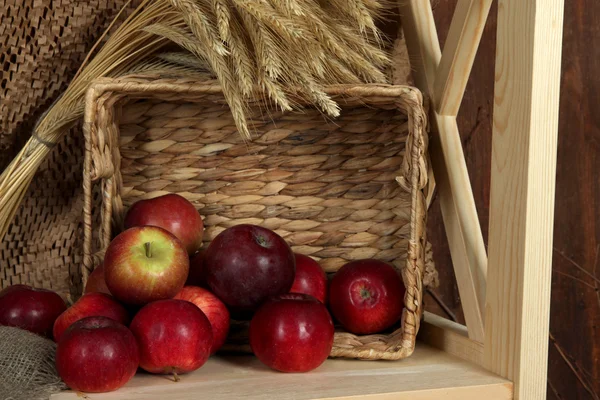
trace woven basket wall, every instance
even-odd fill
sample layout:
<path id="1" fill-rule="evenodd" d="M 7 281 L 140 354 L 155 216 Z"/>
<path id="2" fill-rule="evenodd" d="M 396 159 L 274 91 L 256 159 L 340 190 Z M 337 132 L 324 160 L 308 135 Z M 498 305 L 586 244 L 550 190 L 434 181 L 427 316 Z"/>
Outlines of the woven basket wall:
<path id="1" fill-rule="evenodd" d="M 334 121 L 328 121 L 315 109 L 306 109 L 299 113 L 283 113 L 268 109 L 259 101 L 251 106 L 253 141 L 244 143 L 237 131 L 217 83 L 164 80 L 154 81 L 133 77 L 114 81 L 104 80 L 92 86 L 87 97 L 85 121 L 86 153 L 84 176 L 85 210 L 83 281 L 102 258 L 110 239 L 119 231 L 127 208 L 136 201 L 176 192 L 191 201 L 203 216 L 206 226 L 205 245 L 226 227 L 244 223 L 257 224 L 274 230 L 289 242 L 293 250 L 316 258 L 328 274 L 334 272 L 351 259 L 376 258 L 391 263 L 400 271 L 407 288 L 401 326 L 384 335 L 357 336 L 342 332 L 336 333 L 332 356 L 374 359 L 400 359 L 412 354 L 422 312 L 423 278 L 435 275 L 430 259 L 426 260 L 426 190 L 427 180 L 425 118 L 420 91 L 409 87 L 368 85 L 328 87 L 327 92 L 342 106 L 342 116 Z M 102 199 L 93 200 L 93 186 L 101 187 Z"/>

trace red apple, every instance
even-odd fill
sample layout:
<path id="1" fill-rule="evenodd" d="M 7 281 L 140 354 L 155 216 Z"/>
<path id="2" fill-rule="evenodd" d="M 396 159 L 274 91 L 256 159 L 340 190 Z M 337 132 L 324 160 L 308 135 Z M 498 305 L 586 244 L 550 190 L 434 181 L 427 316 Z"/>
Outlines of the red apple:
<path id="1" fill-rule="evenodd" d="M 104 264 L 102 263 L 96 267 L 91 273 L 88 277 L 88 280 L 85 287 L 84 293 L 101 292 L 99 293 L 111 294 L 106 284 L 104 273 Z"/>
<path id="2" fill-rule="evenodd" d="M 72 390 L 86 392 L 106 392 L 115 390 L 123 386 L 135 375 L 139 362 L 139 351 L 135 338 L 129 329 L 122 324 L 112 319 L 100 316 L 83 318 L 69 327 L 62 336 L 57 346 L 56 357 L 56 367 L 61 378 Z"/>
<path id="3" fill-rule="evenodd" d="M 244 224 L 229 228 L 219 234 L 210 244 L 205 253 L 206 278 L 211 291 L 219 297 L 225 304 L 239 310 L 254 310 L 265 300 L 269 297 L 289 292 L 295 276 L 295 261 L 293 253 L 285 240 L 271 230 L 253 225 Z"/>
<path id="4" fill-rule="evenodd" d="M 141 200 L 132 205 L 126 215 L 124 223 L 126 228 L 149 225 L 156 226 L 163 228 L 175 235 L 183 244 L 190 255 L 194 254 L 202 245 L 202 241 L 204 229 L 202 218 L 194 206 L 182 196 L 175 194 L 168 194 L 156 198 L 145 200 Z"/>
<path id="5" fill-rule="evenodd" d="M 0 325 L 18 327 L 43 336 L 52 337 L 52 328 L 57 317 L 67 308 L 65 303 L 61 297 L 54 292 L 43 289 L 36 289 L 26 285 L 14 285 L 3 290 L 0 294 Z"/>
<path id="6" fill-rule="evenodd" d="M 325 304 L 327 296 L 327 278 L 324 271 L 318 263 L 310 257 L 302 254 L 295 254 L 296 268 L 296 275 L 291 289 L 290 290 L 291 293 L 302 293 L 310 295 Z"/>
<path id="7" fill-rule="evenodd" d="M 228 335 L 230 324 L 230 315 L 228 310 L 224 303 L 217 298 L 213 293 L 203 288 L 192 286 L 185 286 L 175 297 L 175 299 L 184 300 L 195 304 L 206 316 L 211 324 L 213 335 L 213 343 L 211 347 L 211 354 L 213 354 L 222 347 Z"/>
<path id="8" fill-rule="evenodd" d="M 17 284 L 6 287 L 1 291 L 0 292 L 0 297 L 3 296 L 3 295 L 13 291 L 26 290 L 32 289 L 30 286 L 22 284 Z"/>
<path id="9" fill-rule="evenodd" d="M 209 357 L 213 341 L 213 337 L 211 325 L 208 319 L 198 307 L 187 301 L 170 299 L 153 302 L 143 307 L 135 316 L 130 327 L 138 342 L 140 349 L 140 366 L 149 373 L 175 374 L 193 371 L 201 367 Z"/>
<path id="10" fill-rule="evenodd" d="M 319 366 L 326 360 L 332 349 L 334 337 L 334 326 L 330 315 L 325 305 L 309 295 L 290 293 L 267 300 L 258 310 L 250 322 L 249 337 L 252 350 L 261 362 L 276 370 L 284 372 L 304 372 L 312 370 Z"/>
<path id="11" fill-rule="evenodd" d="M 200 250 L 190 258 L 190 265 L 188 277 L 185 285 L 203 287 L 207 288 L 206 277 L 206 272 L 204 262 L 204 251 Z"/>
<path id="12" fill-rule="evenodd" d="M 189 265 L 189 260 L 187 252 L 179 240 L 173 235 L 160 227 L 148 226 L 129 228 L 114 238 L 106 250 L 104 262 L 106 284 L 114 297 L 127 304 L 140 305 L 157 300 L 173 298 L 183 287 L 188 275 Z"/>
<path id="13" fill-rule="evenodd" d="M 372 259 L 367 259 L 351 262 L 343 266 L 334 276 L 330 285 L 330 306 L 333 316 L 349 331 L 356 334 L 368 334 L 380 332 L 394 325 L 400 318 L 402 313 L 405 290 L 403 283 L 399 275 L 393 267 L 384 262 Z"/>
<path id="14" fill-rule="evenodd" d="M 54 323 L 53 332 L 55 341 L 58 342 L 67 328 L 77 321 L 87 317 L 96 316 L 101 316 L 110 318 L 125 325 L 129 324 L 129 315 L 125 308 L 120 304 L 111 296 L 104 293 L 93 292 L 83 295 L 81 298 L 59 316 Z"/>

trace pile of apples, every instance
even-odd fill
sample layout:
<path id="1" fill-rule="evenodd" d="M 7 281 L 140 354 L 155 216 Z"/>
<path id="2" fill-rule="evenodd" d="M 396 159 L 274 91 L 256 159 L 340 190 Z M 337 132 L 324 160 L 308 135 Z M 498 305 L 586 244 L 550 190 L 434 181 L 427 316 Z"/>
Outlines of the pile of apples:
<path id="1" fill-rule="evenodd" d="M 294 253 L 284 239 L 269 229 L 249 224 L 232 226 L 215 237 L 205 251 L 200 250 L 204 231 L 202 217 L 191 203 L 179 195 L 171 194 L 135 203 L 125 217 L 125 230 L 112 240 L 106 251 L 104 261 L 90 275 L 83 296 L 68 309 L 57 293 L 16 284 L 0 292 L 0 325 L 16 326 L 54 339 L 57 343 L 56 365 L 61 377 L 71 389 L 84 392 L 105 392 L 118 389 L 131 379 L 139 367 L 150 373 L 178 375 L 198 369 L 225 343 L 230 325 L 230 316 L 250 319 L 249 338 L 252 351 L 267 366 L 282 372 L 303 372 L 315 369 L 325 361 L 333 348 L 334 324 L 329 311 L 346 330 L 358 334 L 370 334 L 387 330 L 400 320 L 405 289 L 400 276 L 389 264 L 373 259 L 353 261 L 343 266 L 329 282 L 322 268 L 310 257 Z"/>

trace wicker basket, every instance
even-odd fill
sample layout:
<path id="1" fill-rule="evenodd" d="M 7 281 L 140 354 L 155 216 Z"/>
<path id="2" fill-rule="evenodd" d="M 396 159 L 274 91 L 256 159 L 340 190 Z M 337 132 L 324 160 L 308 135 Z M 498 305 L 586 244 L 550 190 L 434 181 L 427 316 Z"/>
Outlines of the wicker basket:
<path id="1" fill-rule="evenodd" d="M 100 80 L 87 93 L 84 129 L 86 142 L 84 169 L 84 259 L 82 273 L 83 282 L 100 260 L 114 233 L 119 231 L 128 206 L 136 201 L 168 193 L 178 193 L 193 202 L 205 219 L 205 245 L 225 228 L 242 223 L 257 224 L 274 230 L 287 240 L 295 251 L 313 256 L 329 274 L 351 259 L 375 258 L 390 262 L 400 270 L 407 289 L 401 326 L 388 334 L 359 336 L 337 331 L 331 356 L 366 359 L 402 359 L 413 353 L 422 310 L 423 278 L 435 276 L 431 259 L 426 260 L 426 190 L 427 180 L 425 118 L 420 91 L 410 87 L 373 85 L 328 87 L 327 92 L 342 106 L 342 116 L 334 121 L 327 121 L 317 110 L 306 109 L 299 113 L 283 113 L 268 109 L 258 100 L 251 105 L 253 140 L 246 144 L 237 132 L 218 83 L 131 77 L 118 80 Z M 100 181 L 100 191 L 95 192 L 91 182 Z"/>

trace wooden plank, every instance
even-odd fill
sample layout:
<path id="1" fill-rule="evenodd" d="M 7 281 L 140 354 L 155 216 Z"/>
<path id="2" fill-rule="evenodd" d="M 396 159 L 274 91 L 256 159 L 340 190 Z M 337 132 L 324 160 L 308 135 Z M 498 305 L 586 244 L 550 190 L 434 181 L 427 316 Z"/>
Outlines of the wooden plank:
<path id="1" fill-rule="evenodd" d="M 483 315 L 485 300 L 487 265 L 487 257 L 474 200 L 455 117 L 444 116 L 432 111 L 432 125 L 433 129 L 430 147 L 433 170 L 436 178 L 444 222 L 449 243 L 467 325 L 470 338 L 482 342 L 484 338 Z M 441 52 L 431 8 L 429 2 L 419 0 L 401 1 L 399 3 L 409 51 L 412 60 L 415 60 L 415 82 L 420 89 L 431 96 L 433 92 L 433 84 L 441 57 Z"/>
<path id="2" fill-rule="evenodd" d="M 512 398 L 512 384 L 480 367 L 451 356 L 424 344 L 420 343 L 412 357 L 401 361 L 365 361 L 341 359 L 329 359 L 319 369 L 303 374 L 284 374 L 269 369 L 252 356 L 214 356 L 201 368 L 193 373 L 181 376 L 181 382 L 174 383 L 167 377 L 140 373 L 124 387 L 115 392 L 99 394 L 89 394 L 89 400 L 143 400 L 189 400 L 203 398 L 217 400 L 242 398 L 252 400 L 284 400 L 335 399 L 411 400 L 430 399 L 469 400 L 506 400 Z M 76 392 L 63 392 L 51 397 L 52 400 L 80 400 Z"/>
<path id="3" fill-rule="evenodd" d="M 421 324 L 418 337 L 419 341 L 426 343 L 447 353 L 478 365 L 483 365 L 483 343 L 469 339 L 467 329 L 467 327 L 426 311 L 423 323 Z"/>
<path id="4" fill-rule="evenodd" d="M 435 76 L 434 87 L 434 96 L 437 112 L 441 115 L 457 116 L 458 112 L 470 74 L 491 5 L 493 0 L 459 0 L 457 4 L 444 47 L 441 60 Z"/>
<path id="5" fill-rule="evenodd" d="M 490 256 L 489 283 L 486 306 L 486 337 L 484 355 L 485 364 L 490 370 L 515 381 L 515 399 L 543 399 L 546 394 L 549 315 L 557 139 L 559 91 L 562 42 L 563 0 L 500 0 L 498 17 L 492 163 L 489 245 Z"/>

